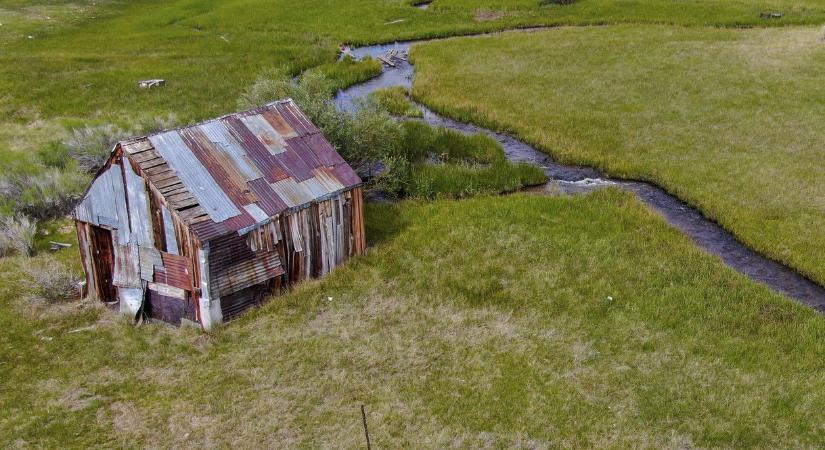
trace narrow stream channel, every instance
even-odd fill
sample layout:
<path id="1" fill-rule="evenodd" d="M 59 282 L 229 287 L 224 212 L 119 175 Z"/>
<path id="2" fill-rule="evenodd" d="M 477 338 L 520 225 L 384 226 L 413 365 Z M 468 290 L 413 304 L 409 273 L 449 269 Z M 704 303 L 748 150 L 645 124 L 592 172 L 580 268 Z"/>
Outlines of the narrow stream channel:
<path id="1" fill-rule="evenodd" d="M 664 216 L 668 223 L 680 230 L 701 248 L 720 257 L 724 263 L 741 273 L 818 311 L 825 312 L 825 289 L 797 272 L 752 250 L 714 222 L 708 219 L 699 211 L 657 186 L 645 182 L 610 179 L 594 168 L 562 165 L 531 146 L 508 135 L 440 116 L 419 103 L 424 115 L 423 121 L 431 125 L 445 127 L 466 133 L 481 133 L 493 137 L 502 144 L 505 154 L 511 161 L 529 163 L 540 167 L 551 180 L 547 185 L 532 190 L 552 189 L 572 193 L 586 192 L 606 186 L 616 186 L 635 193 L 643 202 Z M 414 65 L 404 62 L 392 67 L 386 67 L 381 75 L 366 82 L 339 92 L 335 99 L 338 108 L 350 112 L 356 108 L 356 100 L 382 88 L 397 86 L 411 88 L 415 70 Z M 392 49 L 409 51 L 412 41 L 370 46 L 352 49 L 352 53 L 358 58 L 381 55 Z"/>

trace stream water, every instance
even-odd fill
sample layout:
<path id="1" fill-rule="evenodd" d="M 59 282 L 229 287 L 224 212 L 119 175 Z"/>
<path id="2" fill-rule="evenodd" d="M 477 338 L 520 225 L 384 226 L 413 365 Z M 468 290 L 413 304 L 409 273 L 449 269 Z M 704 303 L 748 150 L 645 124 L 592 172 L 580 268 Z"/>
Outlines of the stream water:
<path id="1" fill-rule="evenodd" d="M 422 105 L 418 105 L 424 113 L 423 121 L 434 126 L 441 126 L 467 133 L 481 133 L 493 137 L 501 144 L 508 159 L 515 162 L 526 162 L 540 167 L 551 180 L 547 185 L 530 188 L 534 191 L 561 191 L 573 194 L 587 192 L 607 186 L 615 186 L 633 192 L 645 203 L 663 216 L 671 225 L 680 230 L 701 248 L 721 258 L 724 263 L 743 274 L 820 312 L 825 312 L 825 289 L 797 272 L 762 255 L 749 248 L 724 229 L 697 210 L 659 187 L 646 182 L 612 179 L 593 168 L 558 164 L 550 157 L 527 144 L 511 136 L 466 123 L 461 123 L 437 114 Z M 393 67 L 385 67 L 381 75 L 370 80 L 339 92 L 335 99 L 336 104 L 340 109 L 351 112 L 357 108 L 356 100 L 362 98 L 379 89 L 394 86 L 411 87 L 415 70 L 412 64 L 402 62 Z M 396 43 L 355 48 L 350 51 L 358 58 L 381 55 L 392 49 L 409 51 L 411 42 Z"/>

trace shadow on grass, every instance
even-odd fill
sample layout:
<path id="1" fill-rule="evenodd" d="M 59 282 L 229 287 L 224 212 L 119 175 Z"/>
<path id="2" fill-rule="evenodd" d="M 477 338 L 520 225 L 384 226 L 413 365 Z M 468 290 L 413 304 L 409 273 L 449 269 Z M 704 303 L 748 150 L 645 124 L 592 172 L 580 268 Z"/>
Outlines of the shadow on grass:
<path id="1" fill-rule="evenodd" d="M 380 244 L 404 231 L 410 224 L 409 218 L 402 214 L 402 205 L 395 203 L 366 203 L 365 208 L 366 232 L 369 247 Z"/>

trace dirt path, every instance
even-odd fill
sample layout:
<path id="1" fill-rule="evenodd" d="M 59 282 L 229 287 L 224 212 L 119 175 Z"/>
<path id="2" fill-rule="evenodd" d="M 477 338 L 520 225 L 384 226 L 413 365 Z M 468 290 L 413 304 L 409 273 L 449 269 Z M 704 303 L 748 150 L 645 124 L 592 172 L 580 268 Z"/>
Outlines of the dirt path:
<path id="1" fill-rule="evenodd" d="M 546 154 L 511 136 L 440 116 L 422 105 L 418 105 L 424 113 L 423 121 L 434 126 L 442 126 L 469 134 L 481 133 L 493 137 L 501 143 L 509 160 L 516 162 L 525 162 L 541 167 L 551 180 L 547 185 L 534 190 L 561 190 L 568 193 L 581 193 L 608 186 L 615 186 L 635 193 L 639 199 L 658 212 L 673 226 L 685 234 L 701 248 L 721 258 L 724 263 L 741 273 L 818 311 L 825 313 L 825 289 L 791 269 L 752 250 L 714 222 L 706 218 L 701 212 L 655 185 L 646 182 L 612 179 L 593 168 L 558 164 Z M 355 101 L 381 88 L 396 86 L 411 88 L 415 71 L 414 66 L 408 63 L 400 63 L 393 67 L 386 67 L 380 76 L 342 91 L 335 98 L 336 104 L 341 110 L 352 111 L 356 108 Z M 355 57 L 376 56 L 386 53 L 389 49 L 408 50 L 413 42 L 398 43 L 369 46 L 351 49 Z"/>

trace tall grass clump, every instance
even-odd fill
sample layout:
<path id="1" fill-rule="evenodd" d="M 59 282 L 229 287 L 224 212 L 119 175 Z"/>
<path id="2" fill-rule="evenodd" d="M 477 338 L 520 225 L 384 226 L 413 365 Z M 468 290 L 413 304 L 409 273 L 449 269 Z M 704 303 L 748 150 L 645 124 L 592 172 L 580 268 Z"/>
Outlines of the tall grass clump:
<path id="1" fill-rule="evenodd" d="M 463 163 L 459 164 L 423 164 L 414 166 L 411 171 L 410 180 L 407 186 L 407 192 L 410 197 L 432 199 L 445 197 L 452 198 L 461 198 L 484 194 L 498 194 L 516 191 L 524 186 L 541 184 L 546 181 L 545 175 L 539 168 L 529 164 L 523 163 L 516 164 L 506 163 L 487 166 L 482 166 Z"/>
<path id="2" fill-rule="evenodd" d="M 334 90 L 343 89 L 352 85 L 366 81 L 381 74 L 382 70 L 382 66 L 380 62 L 371 58 L 367 58 L 357 61 L 348 56 L 337 62 L 324 64 L 313 69 L 311 71 L 316 71 L 324 75 L 330 82 Z"/>
<path id="3" fill-rule="evenodd" d="M 423 116 L 423 112 L 409 99 L 409 93 L 407 89 L 399 86 L 386 88 L 375 91 L 371 96 L 386 110 L 394 116 L 402 117 L 419 118 Z"/>
<path id="4" fill-rule="evenodd" d="M 0 217 L 0 256 L 6 256 L 15 253 L 24 256 L 32 256 L 34 249 L 34 243 L 37 227 L 37 221 L 23 215 L 10 216 Z"/>
<path id="5" fill-rule="evenodd" d="M 80 280 L 65 264 L 53 258 L 34 258 L 22 267 L 23 272 L 30 278 L 29 286 L 35 297 L 51 302 L 57 302 L 75 299 L 79 297 L 79 289 L 78 284 Z"/>

